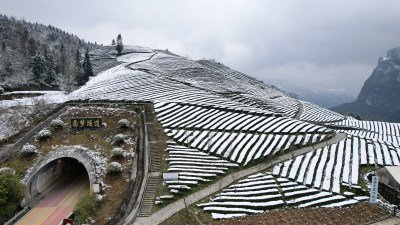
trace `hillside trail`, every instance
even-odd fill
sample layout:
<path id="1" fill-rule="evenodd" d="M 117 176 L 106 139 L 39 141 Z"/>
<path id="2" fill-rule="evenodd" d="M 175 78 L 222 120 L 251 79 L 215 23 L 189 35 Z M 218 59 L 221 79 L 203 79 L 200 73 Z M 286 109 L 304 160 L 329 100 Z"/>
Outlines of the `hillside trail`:
<path id="1" fill-rule="evenodd" d="M 304 106 L 300 100 L 297 100 L 297 101 L 299 104 L 299 110 L 295 115 L 294 119 L 300 120 L 300 118 L 304 111 Z"/>
<path id="2" fill-rule="evenodd" d="M 219 191 L 228 186 L 234 182 L 242 178 L 255 173 L 262 171 L 271 167 L 277 164 L 285 161 L 294 157 L 305 154 L 315 149 L 322 148 L 339 142 L 345 139 L 347 135 L 343 133 L 336 133 L 336 135 L 331 139 L 325 142 L 319 143 L 315 145 L 302 148 L 288 153 L 271 160 L 243 170 L 230 174 L 226 176 L 219 181 L 204 188 L 188 196 L 184 199 L 180 199 L 173 203 L 161 209 L 149 217 L 139 217 L 135 220 L 134 224 L 157 224 L 161 223 L 181 210 L 185 208 L 185 201 L 186 205 L 190 205 L 199 201 Z"/>

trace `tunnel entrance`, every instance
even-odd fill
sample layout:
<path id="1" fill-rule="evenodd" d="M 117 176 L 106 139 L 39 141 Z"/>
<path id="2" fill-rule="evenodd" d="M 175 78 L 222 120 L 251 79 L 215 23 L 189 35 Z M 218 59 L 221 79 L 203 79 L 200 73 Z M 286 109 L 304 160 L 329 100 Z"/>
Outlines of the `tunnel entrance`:
<path id="1" fill-rule="evenodd" d="M 87 186 L 88 191 L 90 187 L 89 177 L 88 173 L 84 165 L 77 159 L 69 157 L 62 157 L 51 161 L 44 166 L 33 176 L 28 185 L 28 191 L 31 197 L 33 197 L 47 190 L 52 189 L 60 185 L 66 185 L 77 180 L 81 180 L 85 183 L 81 185 Z"/>

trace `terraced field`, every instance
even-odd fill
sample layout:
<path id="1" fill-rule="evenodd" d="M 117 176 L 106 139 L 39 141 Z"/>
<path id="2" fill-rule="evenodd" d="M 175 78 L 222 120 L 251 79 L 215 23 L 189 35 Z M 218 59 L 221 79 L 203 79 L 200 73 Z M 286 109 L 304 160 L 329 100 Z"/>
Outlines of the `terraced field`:
<path id="1" fill-rule="evenodd" d="M 170 181 L 166 183 L 171 193 L 179 198 L 181 193 L 194 187 L 203 182 L 213 183 L 216 176 L 225 176 L 229 168 L 244 168 L 289 154 L 294 150 L 326 142 L 339 133 L 347 133 L 347 138 L 336 143 L 313 149 L 305 154 L 297 156 L 276 165 L 267 172 L 252 175 L 214 194 L 212 199 L 203 201 L 197 205 L 203 210 L 211 213 L 213 218 L 224 218 L 264 212 L 267 210 L 288 207 L 334 207 L 351 205 L 367 199 L 366 194 L 368 190 L 361 186 L 360 167 L 377 168 L 387 165 L 400 165 L 400 125 L 393 123 L 362 121 L 341 115 L 313 104 L 295 99 L 275 88 L 211 60 L 192 61 L 163 50 L 154 50 L 146 53 L 134 53 L 119 59 L 124 63 L 93 78 L 86 85 L 69 96 L 70 100 L 92 100 L 145 101 L 154 103 L 157 120 L 170 140 L 166 149 L 167 154 L 168 172 L 179 172 L 180 182 Z"/>
<path id="2" fill-rule="evenodd" d="M 399 165 L 399 151 L 395 149 L 388 143 L 368 143 L 365 139 L 356 137 L 349 136 L 346 139 L 334 145 L 322 149 L 318 149 L 309 153 L 304 156 L 299 156 L 292 160 L 278 165 L 274 167 L 274 174 L 283 177 L 287 177 L 292 180 L 327 191 L 331 191 L 336 193 L 340 193 L 340 185 L 351 186 L 358 185 L 359 175 L 359 165 L 370 165 L 375 166 L 376 164 L 380 166 L 387 165 Z"/>
<path id="3" fill-rule="evenodd" d="M 331 136 L 333 131 L 324 127 L 283 117 L 276 117 L 271 114 L 261 114 L 232 110 L 230 111 L 223 109 L 173 103 L 158 103 L 154 105 L 160 123 L 165 129 L 165 134 L 178 143 L 203 151 L 237 163 L 246 165 L 254 160 L 304 146 L 311 145 L 325 140 Z"/>
<path id="4" fill-rule="evenodd" d="M 334 121 L 341 121 L 345 119 L 346 118 L 342 115 L 337 113 L 326 109 L 311 103 L 307 102 L 302 102 L 302 103 L 304 107 L 304 111 L 300 118 L 300 120 L 304 120 L 304 121 L 324 123 Z"/>
<path id="5" fill-rule="evenodd" d="M 206 211 L 210 211 L 214 219 L 227 218 L 251 214 L 262 213 L 266 210 L 270 210 L 287 206 L 300 208 L 320 206 L 321 207 L 341 207 L 351 205 L 369 198 L 367 197 L 345 196 L 338 194 L 333 194 L 332 192 L 320 191 L 319 189 L 311 188 L 289 180 L 285 178 L 281 178 L 268 174 L 259 173 L 241 180 L 236 184 L 232 185 L 225 189 L 220 193 L 211 198 L 209 202 L 201 203 L 196 205 Z"/>

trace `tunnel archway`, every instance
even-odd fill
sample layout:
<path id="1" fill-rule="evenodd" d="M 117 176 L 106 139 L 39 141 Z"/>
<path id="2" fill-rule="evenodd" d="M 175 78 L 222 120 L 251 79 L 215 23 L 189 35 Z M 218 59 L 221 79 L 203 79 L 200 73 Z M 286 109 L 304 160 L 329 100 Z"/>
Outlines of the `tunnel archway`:
<path id="1" fill-rule="evenodd" d="M 95 161 L 86 153 L 87 149 L 75 146 L 65 146 L 48 153 L 44 158 L 34 165 L 28 173 L 23 181 L 26 187 L 25 198 L 22 204 L 24 205 L 35 196 L 41 193 L 52 184 L 65 176 L 72 176 L 78 174 L 82 174 L 88 178 L 90 187 L 96 182 L 95 167 Z"/>
<path id="2" fill-rule="evenodd" d="M 83 176 L 86 180 L 90 179 L 86 170 L 86 169 L 80 161 L 74 158 L 66 157 L 62 157 L 64 158 L 59 158 L 52 161 L 47 164 L 41 168 L 31 180 L 29 184 L 28 190 L 30 191 L 30 195 L 34 196 L 44 191 L 56 182 L 60 182 L 60 180 L 71 180 L 71 177 L 79 177 Z"/>

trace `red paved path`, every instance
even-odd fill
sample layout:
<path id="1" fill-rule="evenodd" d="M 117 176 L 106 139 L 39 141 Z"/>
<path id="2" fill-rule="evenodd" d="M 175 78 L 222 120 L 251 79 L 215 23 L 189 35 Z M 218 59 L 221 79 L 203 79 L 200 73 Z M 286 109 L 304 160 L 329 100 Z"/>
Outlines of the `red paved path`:
<path id="1" fill-rule="evenodd" d="M 50 193 L 36 206 L 31 210 L 22 218 L 15 224 L 19 225 L 56 225 L 58 224 L 71 213 L 74 207 L 78 200 L 88 192 L 89 188 L 89 183 L 87 175 L 83 175 L 78 177 L 74 177 L 70 179 L 68 179 L 57 187 Z"/>

